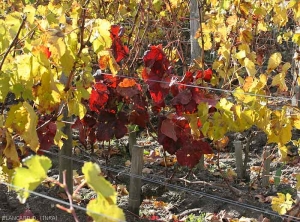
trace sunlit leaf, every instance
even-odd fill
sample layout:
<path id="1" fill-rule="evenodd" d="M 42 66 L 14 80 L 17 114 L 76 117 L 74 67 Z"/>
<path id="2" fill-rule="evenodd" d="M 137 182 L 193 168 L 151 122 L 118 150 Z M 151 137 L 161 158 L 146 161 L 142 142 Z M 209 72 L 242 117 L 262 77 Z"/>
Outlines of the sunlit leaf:
<path id="1" fill-rule="evenodd" d="M 273 71 L 274 69 L 278 67 L 281 62 L 282 58 L 282 56 L 279 52 L 275 52 L 277 53 L 272 54 L 269 59 L 268 61 L 268 65 L 267 70 L 269 72 Z"/>
<path id="2" fill-rule="evenodd" d="M 286 195 L 282 193 L 277 193 L 278 196 L 273 198 L 271 203 L 272 209 L 281 215 L 285 214 L 292 206 L 293 202 L 293 200 L 290 194 L 288 192 Z"/>
<path id="3" fill-rule="evenodd" d="M 123 210 L 116 205 L 114 204 L 110 204 L 110 202 L 105 199 L 102 195 L 98 195 L 96 199 L 90 200 L 87 206 L 87 214 L 91 217 L 92 217 L 94 221 L 101 222 L 110 222 L 121 221 L 125 221 L 125 216 Z"/>
<path id="4" fill-rule="evenodd" d="M 31 105 L 26 102 L 22 103 L 20 103 L 17 105 L 12 106 L 9 112 L 8 111 L 8 116 L 5 124 L 9 131 L 13 131 L 18 133 L 35 153 L 38 150 L 39 146 L 38 135 L 37 137 L 36 129 L 38 121 L 38 118 L 34 110 Z"/>
<path id="5" fill-rule="evenodd" d="M 3 152 L 3 153 L 6 157 L 7 158 L 11 161 L 13 169 L 15 167 L 18 167 L 20 164 L 19 158 L 15 144 L 12 137 L 10 133 L 6 131 L 6 146 Z"/>
<path id="6" fill-rule="evenodd" d="M 257 72 L 255 66 L 254 61 L 253 63 L 250 59 L 246 58 L 244 60 L 245 67 L 247 72 L 249 76 L 255 76 L 256 72 Z"/>
<path id="7" fill-rule="evenodd" d="M 51 165 L 51 160 L 47 157 L 43 156 L 39 156 L 35 155 L 37 156 L 31 156 L 24 160 L 23 164 L 27 167 L 20 167 L 15 170 L 15 173 L 12 180 L 12 184 L 17 187 L 14 188 L 18 194 L 18 199 L 19 199 L 21 203 L 25 203 L 26 200 L 29 196 L 29 192 L 24 190 L 29 190 L 33 191 L 47 176 L 47 172 L 50 168 L 52 164 Z"/>
<path id="8" fill-rule="evenodd" d="M 101 175 L 101 171 L 99 166 L 96 164 L 91 162 L 86 162 L 82 168 L 82 171 L 85 177 L 85 179 L 88 185 L 95 191 L 103 196 L 103 197 L 108 198 L 112 197 L 115 195 L 115 191 L 114 189 L 108 181 Z M 116 204 L 115 200 L 113 200 L 115 198 L 112 198 L 112 200 L 114 204 Z"/>

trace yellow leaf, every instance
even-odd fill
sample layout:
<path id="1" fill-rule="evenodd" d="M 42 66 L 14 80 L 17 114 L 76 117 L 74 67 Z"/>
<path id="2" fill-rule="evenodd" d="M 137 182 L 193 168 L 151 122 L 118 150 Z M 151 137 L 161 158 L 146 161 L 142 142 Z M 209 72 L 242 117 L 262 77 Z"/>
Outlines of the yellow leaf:
<path id="1" fill-rule="evenodd" d="M 210 128 L 210 123 L 209 122 L 205 122 L 202 127 L 201 129 L 201 133 L 202 132 L 204 136 L 207 136 L 207 134 Z"/>
<path id="2" fill-rule="evenodd" d="M 83 87 L 79 87 L 75 90 L 69 90 L 69 94 L 72 98 L 68 100 L 68 105 L 69 115 L 75 115 L 79 117 L 79 119 L 82 119 L 85 115 L 87 110 L 86 109 L 86 108 L 81 102 L 85 95 L 86 91 Z"/>
<path id="3" fill-rule="evenodd" d="M 280 73 L 276 75 L 273 78 L 271 85 L 274 86 L 278 86 L 280 91 L 282 91 L 283 92 L 288 90 L 288 88 L 285 81 L 285 75 L 286 77 L 285 73 Z"/>
<path id="4" fill-rule="evenodd" d="M 19 167 L 15 169 L 15 172 L 12 180 L 12 184 L 16 187 L 13 188 L 17 191 L 20 202 L 24 204 L 26 200 L 29 196 L 29 191 L 33 191 L 47 176 L 47 171 L 51 168 L 52 164 L 50 159 L 45 156 L 33 155 L 25 159 L 23 163 L 25 167 Z"/>
<path id="5" fill-rule="evenodd" d="M 255 66 L 254 62 L 253 62 L 247 58 L 245 58 L 244 61 L 246 70 L 249 76 L 255 76 L 256 72 Z"/>
<path id="6" fill-rule="evenodd" d="M 56 122 L 57 128 L 56 134 L 54 138 L 54 143 L 61 149 L 64 143 L 64 141 L 62 141 L 68 139 L 68 136 L 67 135 L 63 133 L 63 128 L 65 127 L 65 123 L 60 122 Z M 61 119 L 60 117 L 58 120 Z"/>
<path id="7" fill-rule="evenodd" d="M 226 20 L 226 22 L 228 26 L 235 26 L 237 24 L 238 18 L 236 14 L 235 14 L 231 16 L 229 16 Z"/>
<path id="8" fill-rule="evenodd" d="M 35 152 L 38 150 L 39 146 L 39 142 L 38 137 L 36 132 L 36 128 L 38 120 L 38 118 L 34 110 L 31 105 L 26 102 L 25 102 L 12 106 L 7 116 L 6 124 L 6 126 L 10 132 L 15 132 L 19 134 L 24 140 L 29 147 Z"/>
<path id="9" fill-rule="evenodd" d="M 275 4 L 274 7 L 274 11 L 273 22 L 278 25 L 281 26 L 283 26 L 287 23 L 288 19 L 287 11 L 286 7 L 282 6 L 284 5 Z"/>
<path id="10" fill-rule="evenodd" d="M 12 162 L 13 168 L 20 166 L 20 163 L 16 147 L 11 135 L 7 130 L 6 132 L 6 146 L 3 152 L 6 158 L 11 160 L 10 161 Z"/>
<path id="11" fill-rule="evenodd" d="M 288 120 L 280 130 L 279 135 L 279 137 L 281 144 L 285 144 L 291 140 L 292 136 L 292 125 Z"/>
<path id="12" fill-rule="evenodd" d="M 5 72 L 0 72 L 0 101 L 2 104 L 5 100 L 8 93 L 10 89 L 10 74 L 6 72 L 4 73 Z"/>
<path id="13" fill-rule="evenodd" d="M 199 138 L 200 136 L 200 132 L 198 126 L 198 120 L 197 113 L 193 113 L 195 114 L 184 114 L 184 117 L 186 117 L 188 121 L 191 128 L 192 135 L 196 138 Z"/>
<path id="14" fill-rule="evenodd" d="M 249 2 L 241 2 L 239 5 L 241 13 L 245 16 L 249 16 L 248 15 L 252 8 L 252 4 Z"/>
<path id="15" fill-rule="evenodd" d="M 233 93 L 234 97 L 239 100 L 242 101 L 242 102 L 247 104 L 247 103 L 251 102 L 256 99 L 255 96 L 253 96 L 245 94 L 244 90 L 240 88 L 236 88 Z"/>
<path id="16" fill-rule="evenodd" d="M 293 125 L 295 128 L 300 129 L 300 118 L 295 119 L 293 121 Z"/>
<path id="17" fill-rule="evenodd" d="M 296 188 L 299 192 L 300 190 L 300 174 L 299 172 L 296 176 L 297 184 L 296 183 Z"/>
<path id="18" fill-rule="evenodd" d="M 74 62 L 75 64 L 75 59 L 70 50 L 66 50 L 64 54 L 63 53 L 63 57 L 62 55 L 59 60 L 61 68 L 62 68 L 62 72 L 67 76 L 69 75 L 73 68 Z"/>
<path id="19" fill-rule="evenodd" d="M 198 42 L 201 48 L 202 46 L 202 38 L 203 38 L 204 44 L 204 50 L 210 50 L 212 46 L 211 37 L 210 38 L 210 33 L 203 33 L 203 37 L 201 36 L 202 37 L 198 38 Z"/>
<path id="20" fill-rule="evenodd" d="M 292 38 L 292 41 L 298 45 L 299 47 L 300 45 L 300 33 L 295 33 Z"/>
<path id="21" fill-rule="evenodd" d="M 110 67 L 109 68 L 113 75 L 116 75 L 120 69 L 120 68 L 110 50 L 105 50 L 98 53 L 99 61 L 98 60 L 101 69 L 106 69 L 106 67 Z"/>
<path id="22" fill-rule="evenodd" d="M 274 197 L 272 200 L 271 205 L 272 203 L 272 209 L 281 215 L 285 214 L 288 210 L 292 207 L 293 201 L 290 194 L 288 192 L 285 196 L 283 193 L 277 193 L 278 197 Z"/>
<path id="23" fill-rule="evenodd" d="M 198 116 L 203 124 L 204 123 L 207 121 L 208 115 L 208 109 L 209 111 L 208 103 L 205 103 L 201 102 L 200 105 L 199 103 L 197 107 L 198 111 Z"/>
<path id="24" fill-rule="evenodd" d="M 26 15 L 27 16 L 26 21 L 27 22 L 31 24 L 32 25 L 34 21 L 36 9 L 31 5 L 27 4 L 23 11 Z"/>
<path id="25" fill-rule="evenodd" d="M 95 22 L 95 27 L 93 28 L 92 39 L 93 48 L 95 52 L 96 53 L 97 53 L 103 50 L 110 48 L 112 44 L 112 39 L 111 41 L 110 33 L 111 25 L 109 21 L 102 19 L 96 19 Z"/>
<path id="26" fill-rule="evenodd" d="M 287 161 L 288 148 L 287 146 L 283 146 L 280 144 L 279 143 L 278 148 L 280 150 L 278 150 L 280 154 L 280 160 L 283 161 Z"/>
<path id="27" fill-rule="evenodd" d="M 90 200 L 87 206 L 87 214 L 94 219 L 93 220 L 93 221 L 100 222 L 110 222 L 121 221 L 125 221 L 125 218 L 123 210 L 116 205 L 112 204 L 111 204 L 101 195 L 97 195 L 97 199 Z"/>
<path id="28" fill-rule="evenodd" d="M 54 82 L 54 79 L 52 73 L 48 72 L 44 72 L 41 79 L 41 84 L 33 88 L 33 95 L 34 93 L 36 99 L 35 102 L 37 105 L 40 112 L 45 113 L 49 113 L 54 111 L 57 110 L 59 105 L 60 105 L 61 99 L 60 91 L 59 89 L 61 84 L 57 83 Z"/>
<path id="29" fill-rule="evenodd" d="M 268 63 L 267 72 L 269 73 L 279 66 L 279 63 L 280 65 L 282 59 L 282 55 L 278 52 L 275 53 L 270 56 Z"/>
<path id="30" fill-rule="evenodd" d="M 251 43 L 251 42 L 253 38 L 251 31 L 247 30 L 243 30 L 240 32 L 240 36 L 239 37 L 241 42 L 244 43 L 248 44 Z"/>
<path id="31" fill-rule="evenodd" d="M 34 152 L 37 152 L 38 149 L 40 144 L 39 143 L 39 139 L 37 134 L 36 129 L 38 122 L 38 117 L 35 112 L 35 111 L 31 105 L 29 103 L 25 102 L 24 101 L 23 106 L 26 110 L 28 114 L 27 118 L 28 120 L 27 124 L 25 126 L 25 132 L 21 135 L 25 141 Z"/>
<path id="32" fill-rule="evenodd" d="M 235 54 L 235 56 L 237 59 L 241 59 L 246 57 L 246 51 L 244 50 L 243 50 L 239 51 L 239 52 Z"/>

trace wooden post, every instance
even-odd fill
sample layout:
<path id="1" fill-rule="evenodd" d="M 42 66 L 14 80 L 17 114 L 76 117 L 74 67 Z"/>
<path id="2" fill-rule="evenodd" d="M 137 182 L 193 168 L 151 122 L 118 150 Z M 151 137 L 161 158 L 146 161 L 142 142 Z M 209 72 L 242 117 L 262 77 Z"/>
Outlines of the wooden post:
<path id="1" fill-rule="evenodd" d="M 269 186 L 269 182 L 270 166 L 271 160 L 270 153 L 270 149 L 269 147 L 265 147 L 265 149 L 263 155 L 263 159 L 264 163 L 263 164 L 262 181 L 262 186 L 265 187 Z"/>
<path id="2" fill-rule="evenodd" d="M 65 126 L 64 126 L 62 131 L 67 135 L 68 139 L 64 139 L 64 142 L 62 147 L 59 152 L 59 182 L 62 183 L 63 181 L 63 173 L 66 169 L 66 182 L 68 189 L 68 190 L 72 195 L 73 191 L 73 167 L 72 154 L 73 142 L 71 124 L 69 123 L 65 123 Z M 69 107 L 65 106 L 63 112 L 63 120 L 67 122 L 72 122 L 72 118 L 68 116 L 68 108 Z M 65 157 L 70 157 L 70 159 L 69 159 Z"/>
<path id="3" fill-rule="evenodd" d="M 200 57 L 201 52 L 199 44 L 197 39 L 195 39 L 196 32 L 197 32 L 200 26 L 199 21 L 199 16 L 198 1 L 196 0 L 191 0 L 190 3 L 190 32 L 191 50 L 191 62 L 198 57 Z"/>
<path id="4" fill-rule="evenodd" d="M 136 144 L 137 139 L 136 138 L 136 131 L 131 131 L 133 132 L 129 132 L 129 141 L 128 139 L 129 151 L 129 152 L 132 157 L 132 152 L 133 148 Z"/>
<path id="5" fill-rule="evenodd" d="M 68 189 L 68 190 L 72 195 L 73 191 L 73 168 L 72 153 L 73 145 L 72 130 L 71 125 L 72 119 L 70 115 L 69 117 L 69 111 L 68 106 L 66 103 L 65 106 L 62 101 L 60 108 L 64 105 L 63 109 L 63 121 L 66 121 L 65 125 L 62 130 L 65 135 L 67 135 L 68 139 L 63 139 L 63 145 L 60 150 L 59 153 L 59 182 L 62 183 L 63 181 L 63 172 L 66 171 L 66 182 Z M 66 86 L 68 78 L 63 72 L 60 79 L 60 82 Z M 63 191 L 62 187 L 60 190 Z"/>
<path id="6" fill-rule="evenodd" d="M 191 51 L 191 62 L 192 64 L 193 60 L 201 56 L 201 50 L 197 39 L 195 39 L 196 32 L 197 32 L 200 26 L 200 18 L 199 14 L 198 1 L 196 0 L 191 0 L 190 3 L 190 31 Z M 198 169 L 202 170 L 206 169 L 204 167 L 204 156 L 203 154 L 197 166 Z"/>
<path id="7" fill-rule="evenodd" d="M 204 158 L 204 154 L 202 154 L 202 155 L 197 166 L 199 169 L 200 170 L 204 170 L 205 169 Z"/>
<path id="8" fill-rule="evenodd" d="M 143 161 L 143 152 L 144 150 L 142 146 L 135 145 L 133 148 L 132 152 L 131 163 L 131 168 L 130 173 L 132 174 L 130 178 L 129 199 L 129 210 L 133 213 L 137 215 L 139 215 L 139 210 L 141 202 L 141 178 L 137 178 L 136 175 L 140 176 L 142 175 Z"/>
<path id="9" fill-rule="evenodd" d="M 235 141 L 233 142 L 235 149 L 236 166 L 236 168 L 237 178 L 240 179 L 244 179 L 244 172 L 243 168 L 244 170 L 243 163 L 243 149 L 242 142 L 240 141 Z"/>

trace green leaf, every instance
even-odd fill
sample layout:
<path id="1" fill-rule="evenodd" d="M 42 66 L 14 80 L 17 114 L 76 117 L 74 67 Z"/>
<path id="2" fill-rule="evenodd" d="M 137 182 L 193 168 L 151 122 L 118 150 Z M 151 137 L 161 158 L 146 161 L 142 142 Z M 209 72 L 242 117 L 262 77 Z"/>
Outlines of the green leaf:
<path id="1" fill-rule="evenodd" d="M 51 161 L 48 157 L 44 156 L 39 156 L 35 155 L 37 156 L 31 156 L 27 158 L 24 160 L 24 164 L 27 168 L 23 167 L 16 168 L 15 173 L 12 180 L 12 184 L 17 187 L 14 188 L 18 194 L 18 199 L 19 199 L 21 203 L 25 203 L 26 200 L 29 196 L 29 192 L 24 190 L 28 190 L 33 191 L 47 176 L 47 172 L 51 167 L 52 166 Z"/>
<path id="2" fill-rule="evenodd" d="M 274 181 L 274 183 L 277 187 L 280 183 L 280 178 L 282 174 L 282 165 L 280 168 L 276 170 Z"/>
<path id="3" fill-rule="evenodd" d="M 9 90 L 10 85 L 9 83 L 10 79 L 9 74 L 2 72 L 0 72 L 0 102 L 2 103 L 4 102 L 7 95 L 10 89 Z"/>
<path id="4" fill-rule="evenodd" d="M 125 217 L 123 211 L 116 204 L 116 193 L 114 189 L 110 183 L 101 175 L 100 167 L 96 164 L 91 162 L 86 162 L 82 168 L 82 171 L 85 177 L 87 183 L 97 194 L 97 198 L 90 201 L 87 207 L 87 214 L 92 217 L 94 221 L 101 222 L 112 222 L 117 220 L 121 220 L 125 221 Z"/>
<path id="5" fill-rule="evenodd" d="M 86 162 L 82 168 L 82 171 L 85 177 L 85 179 L 87 183 L 93 190 L 99 194 L 100 194 L 105 197 L 110 197 L 115 195 L 115 191 L 114 189 L 108 181 L 101 175 L 101 171 L 99 166 L 96 164 L 91 162 Z"/>

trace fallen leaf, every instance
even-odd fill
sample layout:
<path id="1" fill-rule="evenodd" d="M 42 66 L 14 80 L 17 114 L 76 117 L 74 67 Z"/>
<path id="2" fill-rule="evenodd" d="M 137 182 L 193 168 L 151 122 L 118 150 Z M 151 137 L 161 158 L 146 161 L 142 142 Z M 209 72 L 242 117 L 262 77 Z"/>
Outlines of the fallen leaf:
<path id="1" fill-rule="evenodd" d="M 153 204 L 154 207 L 157 208 L 162 208 L 167 206 L 168 204 L 162 201 L 154 201 Z"/>
<path id="2" fill-rule="evenodd" d="M 118 195 L 119 193 L 121 196 L 125 196 L 129 194 L 128 189 L 127 191 L 126 185 L 118 185 L 117 188 Z"/>
<path id="3" fill-rule="evenodd" d="M 125 166 L 128 167 L 131 165 L 131 161 L 129 160 L 128 159 L 125 163 Z"/>
<path id="4" fill-rule="evenodd" d="M 142 173 L 147 174 L 153 173 L 153 170 L 149 168 L 144 168 L 143 170 L 142 168 Z"/>
<path id="5" fill-rule="evenodd" d="M 258 194 L 259 195 L 255 195 L 255 199 L 259 199 L 257 200 L 262 203 L 266 202 L 265 199 L 266 198 L 262 195 Z"/>
<path id="6" fill-rule="evenodd" d="M 176 157 L 167 156 L 166 159 L 166 164 L 164 158 L 161 159 L 159 163 L 161 166 L 165 166 L 169 167 L 174 165 L 177 161 Z"/>
<path id="7" fill-rule="evenodd" d="M 224 150 L 226 146 L 227 146 L 229 142 L 229 138 L 226 136 L 222 138 L 216 141 L 215 140 L 215 145 L 218 150 Z"/>

